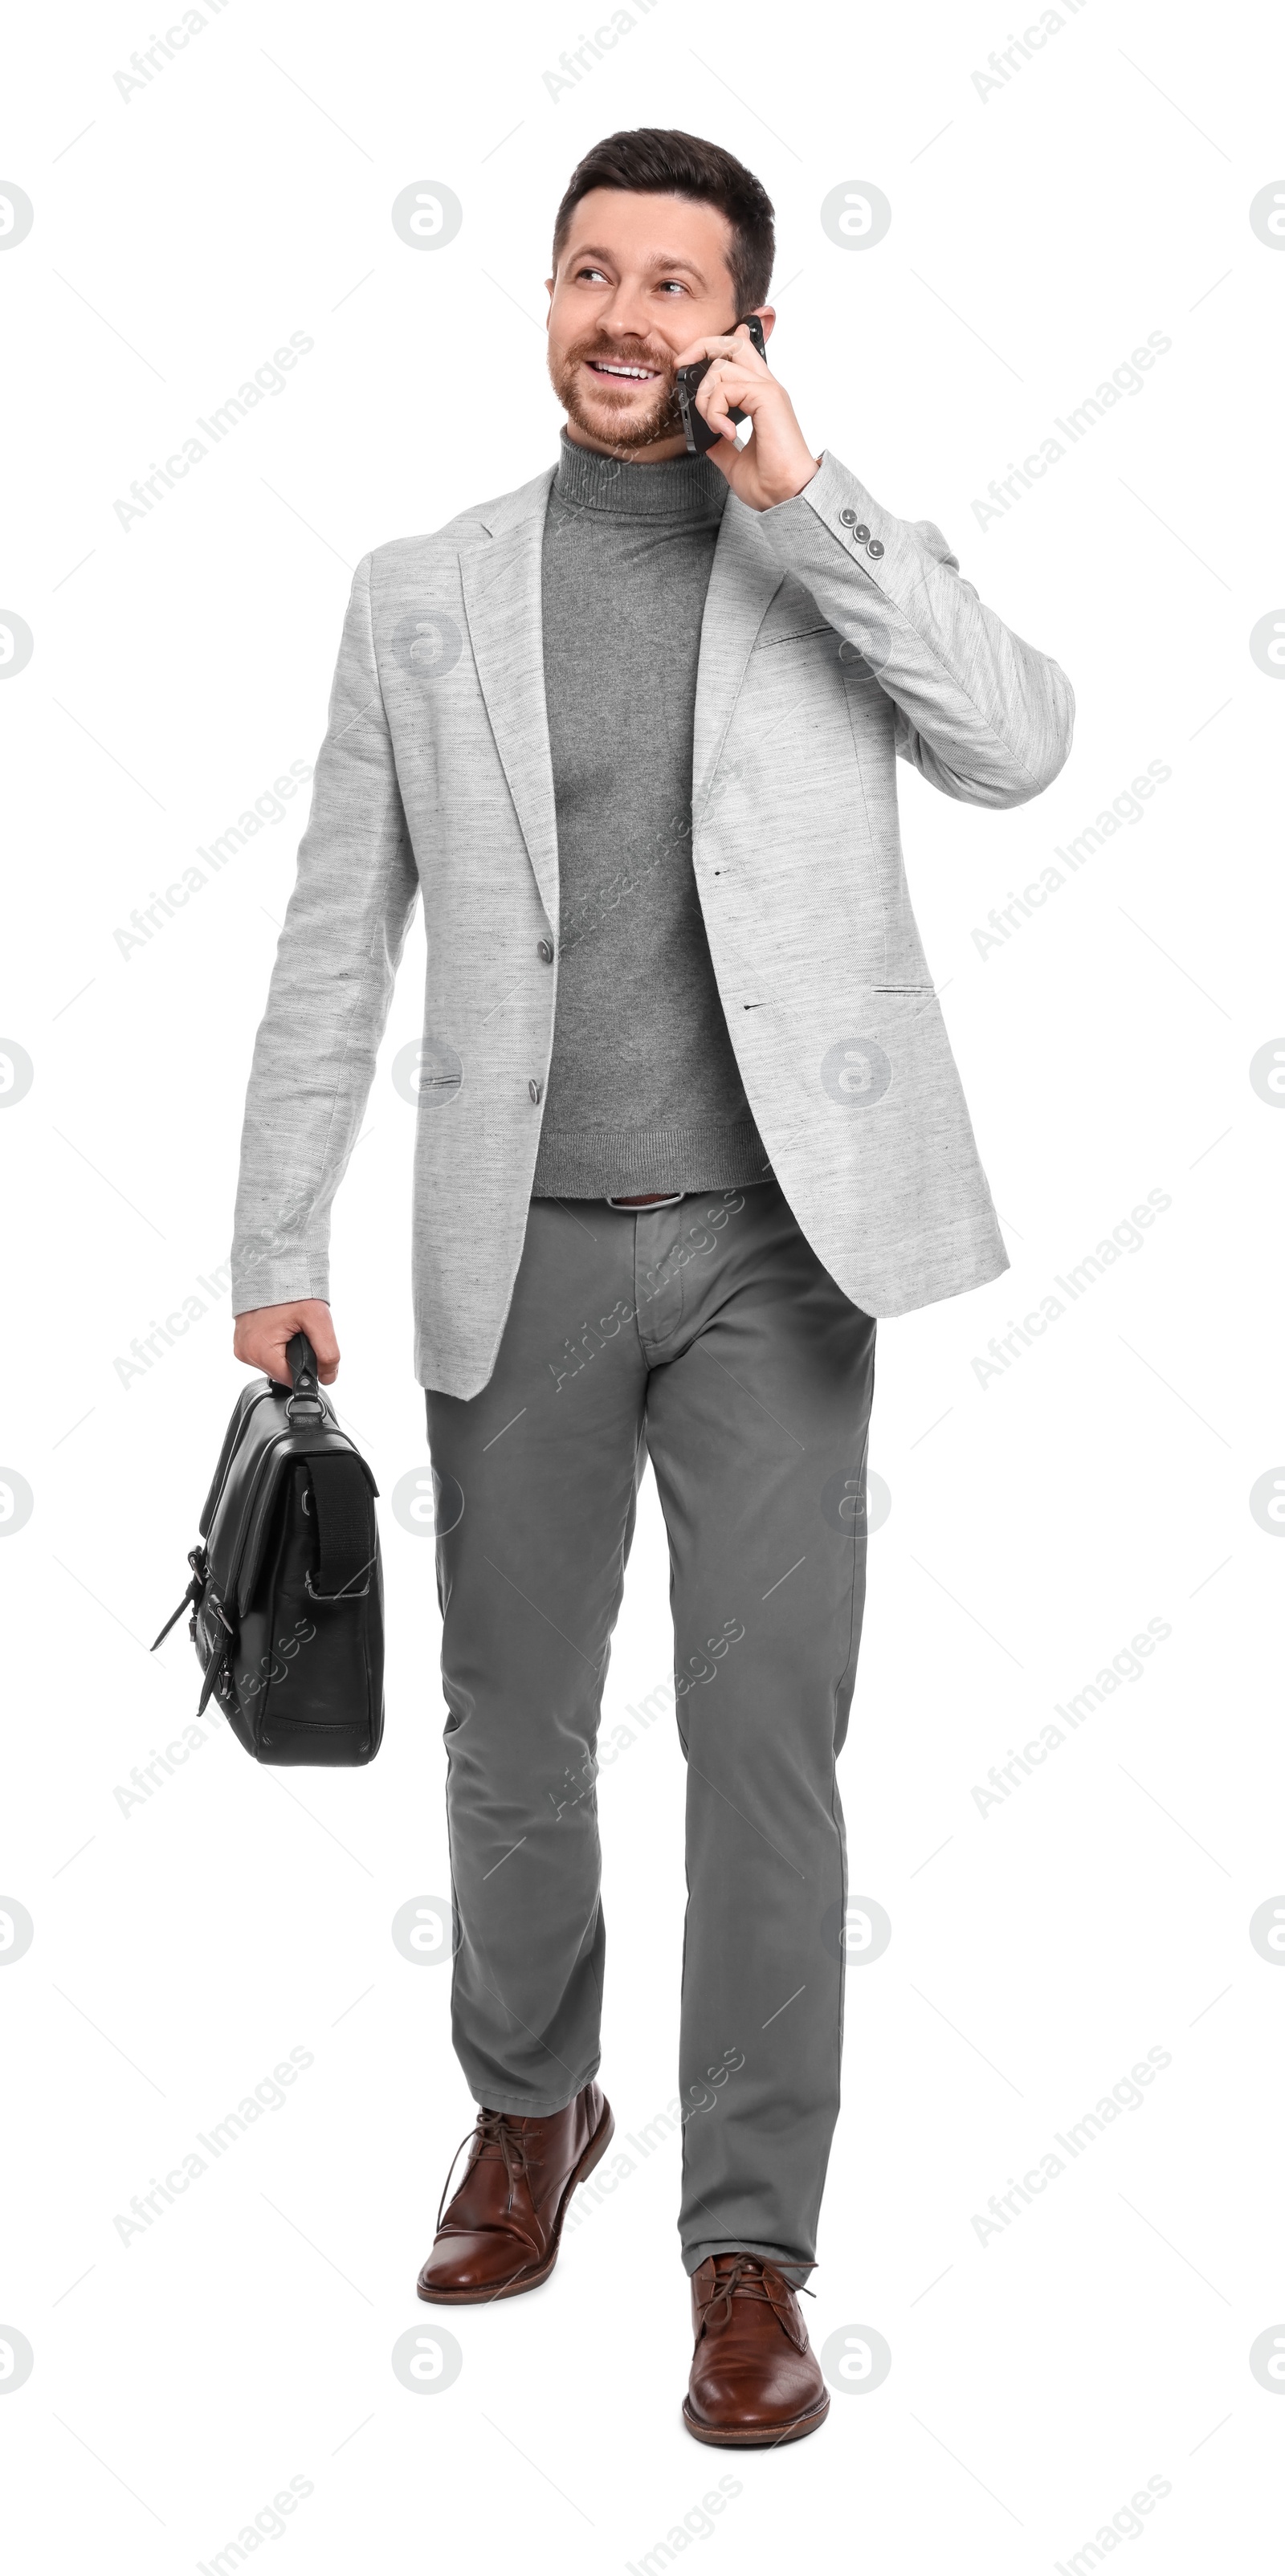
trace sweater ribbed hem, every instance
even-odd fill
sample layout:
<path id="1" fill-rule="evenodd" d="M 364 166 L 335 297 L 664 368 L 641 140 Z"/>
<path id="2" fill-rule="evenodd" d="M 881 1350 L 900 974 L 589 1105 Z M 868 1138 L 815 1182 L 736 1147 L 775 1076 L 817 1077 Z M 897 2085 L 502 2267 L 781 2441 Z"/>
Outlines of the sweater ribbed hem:
<path id="1" fill-rule="evenodd" d="M 728 1125 L 629 1130 L 546 1131 L 541 1138 L 531 1196 L 555 1198 L 602 1198 L 650 1191 L 681 1192 L 735 1188 L 771 1179 L 770 1160 L 752 1119 Z"/>

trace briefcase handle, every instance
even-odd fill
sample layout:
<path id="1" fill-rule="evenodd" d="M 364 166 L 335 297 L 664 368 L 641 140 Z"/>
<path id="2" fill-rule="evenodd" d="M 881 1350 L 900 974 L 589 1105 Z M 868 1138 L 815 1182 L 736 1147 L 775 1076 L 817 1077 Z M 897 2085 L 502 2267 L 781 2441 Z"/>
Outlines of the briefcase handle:
<path id="1" fill-rule="evenodd" d="M 286 1403 L 286 1420 L 293 1422 L 297 1406 L 310 1411 L 318 1418 L 324 1419 L 327 1409 L 321 1395 L 315 1354 L 306 1333 L 299 1331 L 287 1343 L 285 1356 L 291 1372 L 292 1392 Z"/>

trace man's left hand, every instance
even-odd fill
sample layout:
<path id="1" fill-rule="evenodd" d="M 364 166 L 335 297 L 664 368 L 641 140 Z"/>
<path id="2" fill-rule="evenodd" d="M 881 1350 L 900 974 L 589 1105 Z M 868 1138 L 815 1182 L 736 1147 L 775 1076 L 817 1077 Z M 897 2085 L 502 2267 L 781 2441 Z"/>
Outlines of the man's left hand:
<path id="1" fill-rule="evenodd" d="M 742 503 L 761 512 L 796 496 L 819 470 L 819 459 L 810 454 L 788 395 L 755 349 L 747 328 L 739 324 L 734 335 L 703 337 L 679 352 L 676 365 L 688 365 L 708 357 L 712 362 L 697 390 L 696 405 L 709 426 L 720 434 L 709 455 Z M 737 425 L 727 417 L 732 406 L 747 414 L 754 433 L 742 450 L 735 445 Z"/>

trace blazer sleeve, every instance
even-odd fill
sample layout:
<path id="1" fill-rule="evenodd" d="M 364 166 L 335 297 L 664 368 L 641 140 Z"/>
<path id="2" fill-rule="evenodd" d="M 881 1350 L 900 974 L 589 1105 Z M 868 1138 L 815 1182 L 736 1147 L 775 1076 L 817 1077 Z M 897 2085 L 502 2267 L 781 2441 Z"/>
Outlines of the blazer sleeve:
<path id="1" fill-rule="evenodd" d="M 366 556 L 355 573 L 298 867 L 253 1053 L 242 1135 L 232 1260 L 232 1313 L 299 1298 L 327 1298 L 330 1206 L 358 1135 L 418 886 L 375 659 L 370 604 L 371 557 Z"/>
<path id="2" fill-rule="evenodd" d="M 827 450 L 817 473 L 799 495 L 760 514 L 760 523 L 780 564 L 806 586 L 825 619 L 861 654 L 897 707 L 896 750 L 939 790 L 961 801 L 992 807 L 1018 806 L 1042 792 L 1061 771 L 1071 747 L 1075 699 L 1059 665 L 1010 630 L 960 575 L 958 559 L 932 521 L 905 522 L 880 507 L 856 476 Z"/>

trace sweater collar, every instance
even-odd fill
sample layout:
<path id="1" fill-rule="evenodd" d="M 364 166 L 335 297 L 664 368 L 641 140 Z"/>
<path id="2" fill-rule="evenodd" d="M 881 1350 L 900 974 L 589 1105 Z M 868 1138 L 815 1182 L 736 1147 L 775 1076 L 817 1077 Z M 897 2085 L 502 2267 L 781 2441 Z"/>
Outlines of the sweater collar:
<path id="1" fill-rule="evenodd" d="M 714 523 L 721 519 L 729 486 L 706 457 L 689 455 L 654 463 L 628 463 L 573 443 L 564 428 L 553 488 L 557 500 L 563 504 L 623 518 Z"/>

